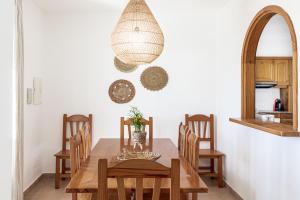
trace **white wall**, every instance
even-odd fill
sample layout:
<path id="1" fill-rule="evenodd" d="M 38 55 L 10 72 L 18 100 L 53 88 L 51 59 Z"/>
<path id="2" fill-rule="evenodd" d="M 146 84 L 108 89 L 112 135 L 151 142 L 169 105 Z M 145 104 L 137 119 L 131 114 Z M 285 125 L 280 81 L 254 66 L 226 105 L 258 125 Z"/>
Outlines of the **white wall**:
<path id="1" fill-rule="evenodd" d="M 279 98 L 280 100 L 280 89 L 278 88 L 266 88 L 268 89 L 262 88 L 260 88 L 255 90 L 255 108 L 256 112 L 261 111 L 273 111 L 273 108 L 275 99 Z"/>
<path id="2" fill-rule="evenodd" d="M 0 89 L 1 93 L 0 108 L 1 134 L 0 145 L 1 149 L 0 154 L 1 159 L 0 172 L 0 193 L 1 199 L 9 200 L 11 199 L 12 177 L 12 121 L 13 117 L 12 108 L 12 102 L 13 64 L 13 40 L 14 18 L 14 1 L 0 1 L 0 25 L 1 23 L 0 32 Z"/>
<path id="3" fill-rule="evenodd" d="M 165 1 L 157 2 L 158 1 L 149 2 L 150 6 L 161 26 L 166 38 L 164 51 L 160 58 L 152 64 L 163 66 L 169 74 L 169 82 L 166 88 L 158 92 L 150 92 L 143 88 L 139 80 L 140 75 L 147 66 L 142 66 L 135 72 L 128 74 L 118 72 L 113 65 L 114 56 L 110 44 L 110 35 L 122 11 L 122 8 L 102 5 L 102 11 L 80 12 L 45 12 L 44 27 L 45 53 L 43 71 L 43 81 L 42 128 L 41 135 L 43 142 L 43 157 L 49 159 L 43 159 L 43 172 L 54 172 L 55 161 L 53 155 L 61 148 L 62 118 L 63 113 L 73 114 L 80 113 L 86 114 L 90 113 L 94 114 L 94 141 L 107 137 L 119 137 L 119 117 L 127 116 L 130 105 L 138 106 L 145 116 L 154 116 L 154 136 L 170 138 L 177 144 L 177 132 L 179 123 L 183 120 L 185 113 L 203 113 L 207 114 L 215 112 L 215 48 L 216 14 L 214 6 L 207 5 L 193 0 L 191 4 L 177 0 L 170 4 Z M 133 101 L 127 104 L 119 105 L 112 102 L 108 95 L 108 88 L 113 81 L 123 78 L 132 81 L 136 88 L 136 95 Z M 188 9 L 181 9 L 179 16 L 178 11 L 183 5 Z"/>
<path id="4" fill-rule="evenodd" d="M 217 70 L 218 74 L 217 83 L 217 100 L 218 148 L 226 154 L 225 163 L 225 172 L 226 180 L 245 200 L 284 200 L 288 199 L 295 200 L 300 199 L 300 174 L 297 170 L 300 166 L 300 138 L 283 138 L 242 126 L 229 122 L 229 117 L 240 117 L 241 107 L 241 54 L 244 38 L 249 25 L 256 13 L 266 5 L 275 4 L 281 5 L 290 15 L 294 23 L 298 37 L 300 33 L 300 24 L 299 1 L 295 0 L 283 1 L 285 0 L 254 0 L 250 1 L 244 0 L 233 0 L 225 6 L 219 13 L 217 27 Z"/>
<path id="5" fill-rule="evenodd" d="M 292 47 L 291 38 L 288 26 L 284 19 L 284 18 L 279 15 L 274 15 L 270 20 L 264 29 L 260 38 L 257 50 L 257 56 L 292 56 Z"/>
<path id="6" fill-rule="evenodd" d="M 45 66 L 43 55 L 45 51 L 44 47 L 43 18 L 43 12 L 30 0 L 25 0 L 23 3 L 24 36 L 24 81 L 25 97 L 26 97 L 26 89 L 33 87 L 33 77 L 39 77 L 43 78 L 43 69 Z M 43 140 L 42 122 L 43 118 L 42 113 L 42 105 L 27 105 L 25 98 L 24 101 L 24 170 L 24 190 L 30 186 L 41 174 L 43 170 L 42 168 L 43 152 L 43 146 L 47 142 Z"/>

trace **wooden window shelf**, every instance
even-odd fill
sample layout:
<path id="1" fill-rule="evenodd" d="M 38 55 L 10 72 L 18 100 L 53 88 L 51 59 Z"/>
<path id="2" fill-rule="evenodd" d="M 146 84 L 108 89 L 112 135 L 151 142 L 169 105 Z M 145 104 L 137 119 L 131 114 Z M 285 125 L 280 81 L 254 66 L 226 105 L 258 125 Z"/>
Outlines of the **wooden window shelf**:
<path id="1" fill-rule="evenodd" d="M 290 125 L 283 124 L 279 123 L 269 122 L 264 122 L 260 120 L 254 119 L 240 119 L 230 118 L 229 120 L 232 122 L 249 127 L 263 131 L 279 136 L 286 137 L 300 137 L 300 132 L 297 131 L 299 130 L 292 129 L 294 128 Z"/>

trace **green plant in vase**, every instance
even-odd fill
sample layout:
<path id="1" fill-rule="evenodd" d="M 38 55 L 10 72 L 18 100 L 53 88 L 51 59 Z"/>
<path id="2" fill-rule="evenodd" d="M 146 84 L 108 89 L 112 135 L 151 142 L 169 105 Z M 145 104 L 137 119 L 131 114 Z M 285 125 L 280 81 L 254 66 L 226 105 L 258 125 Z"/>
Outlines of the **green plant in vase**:
<path id="1" fill-rule="evenodd" d="M 134 144 L 138 144 L 140 145 L 146 142 L 146 136 L 145 127 L 143 123 L 143 114 L 139 111 L 137 107 L 131 107 L 129 114 L 129 117 L 132 122 L 132 126 L 133 125 L 135 130 L 133 134 L 133 138 Z"/>
<path id="2" fill-rule="evenodd" d="M 129 117 L 132 122 L 133 125 L 135 129 L 135 132 L 142 132 L 143 126 L 142 120 L 143 118 L 143 114 L 139 111 L 137 107 L 131 107 L 129 114 Z"/>

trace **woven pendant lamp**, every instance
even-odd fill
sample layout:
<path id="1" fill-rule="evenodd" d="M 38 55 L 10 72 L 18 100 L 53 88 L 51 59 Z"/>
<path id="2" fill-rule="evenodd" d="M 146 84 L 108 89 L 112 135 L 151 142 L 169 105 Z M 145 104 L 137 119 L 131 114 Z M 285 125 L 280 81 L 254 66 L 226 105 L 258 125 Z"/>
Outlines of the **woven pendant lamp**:
<path id="1" fill-rule="evenodd" d="M 112 40 L 112 48 L 116 55 L 116 57 L 125 63 L 135 65 L 145 64 L 150 63 L 160 56 L 163 50 L 164 46 L 164 37 L 160 27 L 149 8 L 144 0 L 131 0 L 128 4 L 120 18 L 111 38 Z"/>

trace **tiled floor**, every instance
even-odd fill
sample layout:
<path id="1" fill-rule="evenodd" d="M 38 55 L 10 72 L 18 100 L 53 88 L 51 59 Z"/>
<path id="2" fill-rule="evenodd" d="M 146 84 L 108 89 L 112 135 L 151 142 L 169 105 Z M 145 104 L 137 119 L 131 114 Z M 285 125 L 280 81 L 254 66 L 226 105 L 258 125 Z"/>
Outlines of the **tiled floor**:
<path id="1" fill-rule="evenodd" d="M 61 189 L 57 190 L 54 189 L 54 178 L 52 177 L 43 177 L 25 196 L 25 200 L 71 200 L 71 195 L 66 193 L 65 192 L 64 187 L 67 185 L 67 181 L 63 181 Z M 221 189 L 216 186 L 216 181 L 214 181 L 208 178 L 203 178 L 205 182 L 208 186 L 209 188 L 209 192 L 205 194 L 199 194 L 199 200 L 238 200 L 230 191 L 228 188 L 221 188 Z"/>

